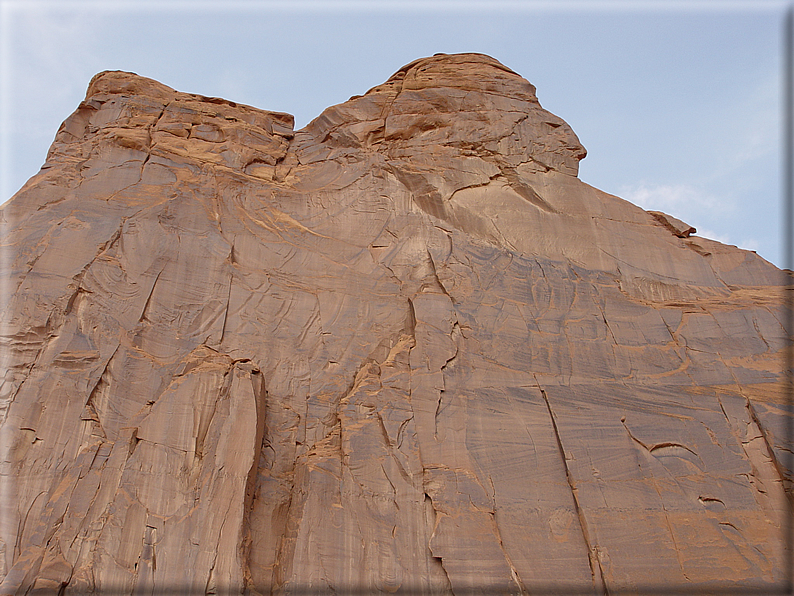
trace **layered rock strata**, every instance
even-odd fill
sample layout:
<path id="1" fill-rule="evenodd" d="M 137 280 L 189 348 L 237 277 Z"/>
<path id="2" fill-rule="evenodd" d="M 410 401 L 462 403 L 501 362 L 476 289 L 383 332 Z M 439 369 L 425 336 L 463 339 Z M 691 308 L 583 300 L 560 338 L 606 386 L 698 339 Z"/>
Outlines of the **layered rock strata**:
<path id="1" fill-rule="evenodd" d="M 0 574 L 3 594 L 323 593 L 536 594 L 551 591 L 610 594 L 656 587 L 685 590 L 781 586 L 790 554 L 785 542 L 791 477 L 785 431 L 790 420 L 782 368 L 788 336 L 784 274 L 755 254 L 692 235 L 693 228 L 666 214 L 651 213 L 579 181 L 576 171 L 586 152 L 567 123 L 540 107 L 533 85 L 490 57 L 469 53 L 416 60 L 370 91 L 329 109 L 297 133 L 291 116 L 174 90 L 129 72 L 103 72 L 91 81 L 85 100 L 60 128 L 43 167 L 2 209 L 4 302 L 2 336 Z"/>

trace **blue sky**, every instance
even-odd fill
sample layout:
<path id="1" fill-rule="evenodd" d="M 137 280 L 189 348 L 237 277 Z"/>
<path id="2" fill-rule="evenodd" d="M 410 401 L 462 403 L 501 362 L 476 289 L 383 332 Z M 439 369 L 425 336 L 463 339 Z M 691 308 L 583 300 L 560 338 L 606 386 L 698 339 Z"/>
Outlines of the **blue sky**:
<path id="1" fill-rule="evenodd" d="M 580 169 L 581 180 L 650 209 L 664 210 L 698 228 L 698 234 L 753 250 L 779 266 L 783 265 L 781 191 L 782 49 L 783 19 L 788 2 L 763 0 L 611 1 L 471 1 L 425 2 L 378 0 L 346 1 L 148 1 L 0 0 L 0 203 L 7 199 L 38 171 L 60 123 L 77 107 L 92 76 L 103 69 L 129 70 L 158 80 L 178 90 L 218 96 L 261 108 L 293 113 L 300 128 L 326 108 L 379 84 L 405 63 L 439 52 L 482 52 L 494 57 L 532 82 L 544 107 L 569 122 L 589 152 Z"/>

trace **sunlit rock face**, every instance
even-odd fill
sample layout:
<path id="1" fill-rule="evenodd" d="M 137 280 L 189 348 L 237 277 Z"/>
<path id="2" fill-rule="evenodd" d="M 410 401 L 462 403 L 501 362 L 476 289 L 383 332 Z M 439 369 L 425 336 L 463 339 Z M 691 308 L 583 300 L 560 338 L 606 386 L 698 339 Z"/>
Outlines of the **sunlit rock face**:
<path id="1" fill-rule="evenodd" d="M 668 215 L 646 211 L 579 181 L 576 171 L 586 152 L 567 123 L 541 108 L 532 85 L 491 57 L 468 54 L 417 59 L 380 86 L 326 111 L 297 133 L 291 116 L 181 92 L 131 73 L 105 72 L 93 78 L 85 100 L 59 130 L 44 166 L 2 210 L 3 281 L 0 566 L 2 594 L 322 593 L 538 593 L 548 589 L 610 593 L 654 587 L 681 589 L 782 585 L 786 568 L 785 522 L 789 510 L 783 353 L 788 337 L 784 273 L 752 253 L 694 236 L 690 226 Z"/>

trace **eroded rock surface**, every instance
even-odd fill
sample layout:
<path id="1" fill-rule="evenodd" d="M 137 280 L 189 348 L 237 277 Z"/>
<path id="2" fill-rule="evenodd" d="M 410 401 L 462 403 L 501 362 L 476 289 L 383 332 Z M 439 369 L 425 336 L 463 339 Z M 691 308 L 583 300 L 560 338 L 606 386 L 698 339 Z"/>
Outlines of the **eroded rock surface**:
<path id="1" fill-rule="evenodd" d="M 791 477 L 784 434 L 789 414 L 781 371 L 788 336 L 784 274 L 753 253 L 694 236 L 688 225 L 664 214 L 652 214 L 579 181 L 576 170 L 586 152 L 567 123 L 541 108 L 531 84 L 489 56 L 468 54 L 423 58 L 401 69 L 384 84 L 327 110 L 304 129 L 293 133 L 291 116 L 184 93 L 130 73 L 104 72 L 93 78 L 85 100 L 59 130 L 44 166 L 2 210 L 5 300 L 3 313 L 2 456 L 0 571 L 3 593 L 156 594 L 168 592 L 264 594 L 361 592 L 537 594 L 551 588 L 605 593 L 654 587 L 780 586 L 786 570 L 785 523 Z"/>

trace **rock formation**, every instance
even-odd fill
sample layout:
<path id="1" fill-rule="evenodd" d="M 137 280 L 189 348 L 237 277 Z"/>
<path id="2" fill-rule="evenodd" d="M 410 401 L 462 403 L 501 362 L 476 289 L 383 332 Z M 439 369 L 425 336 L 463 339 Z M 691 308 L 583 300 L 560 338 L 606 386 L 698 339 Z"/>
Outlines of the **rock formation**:
<path id="1" fill-rule="evenodd" d="M 540 107 L 533 85 L 492 58 L 468 53 L 420 59 L 400 69 L 387 82 L 328 110 L 297 133 L 291 116 L 174 90 L 129 72 L 102 72 L 91 81 L 85 100 L 60 128 L 42 169 L 2 209 L 5 298 L 2 330 L 0 569 L 2 594 L 234 594 L 361 593 L 460 594 L 623 593 L 657 586 L 683 590 L 781 586 L 787 571 L 786 521 L 791 510 L 783 356 L 788 336 L 784 273 L 753 253 L 694 236 L 692 227 L 670 216 L 645 211 L 576 178 L 585 150 L 567 123 Z"/>

